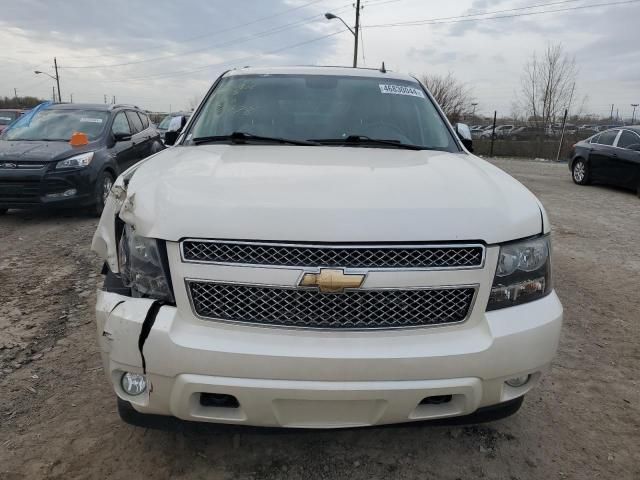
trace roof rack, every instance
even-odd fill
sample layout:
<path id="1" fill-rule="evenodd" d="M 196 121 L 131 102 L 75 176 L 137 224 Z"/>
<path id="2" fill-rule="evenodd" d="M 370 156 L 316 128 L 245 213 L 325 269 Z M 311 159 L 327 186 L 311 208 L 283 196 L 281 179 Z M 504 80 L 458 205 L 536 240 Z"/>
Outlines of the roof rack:
<path id="1" fill-rule="evenodd" d="M 130 104 L 124 104 L 121 103 L 117 104 L 111 104 L 111 108 L 121 108 L 126 107 L 139 109 L 141 108 L 136 105 Z"/>

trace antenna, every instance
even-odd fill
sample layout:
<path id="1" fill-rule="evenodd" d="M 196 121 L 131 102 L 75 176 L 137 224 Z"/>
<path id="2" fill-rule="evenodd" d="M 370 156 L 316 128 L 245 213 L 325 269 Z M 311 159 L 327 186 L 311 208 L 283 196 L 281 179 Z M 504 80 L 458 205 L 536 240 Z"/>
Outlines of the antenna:
<path id="1" fill-rule="evenodd" d="M 387 69 L 386 71 L 384 60 L 380 69 L 381 74 L 382 73 L 387 73 Z"/>

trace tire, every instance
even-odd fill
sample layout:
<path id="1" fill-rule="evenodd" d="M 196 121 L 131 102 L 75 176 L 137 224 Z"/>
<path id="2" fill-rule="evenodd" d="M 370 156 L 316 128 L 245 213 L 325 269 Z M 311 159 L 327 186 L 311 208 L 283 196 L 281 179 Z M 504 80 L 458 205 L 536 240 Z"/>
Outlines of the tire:
<path id="1" fill-rule="evenodd" d="M 0 208 L 0 216 L 6 214 L 8 210 L 7 208 Z"/>
<path id="2" fill-rule="evenodd" d="M 572 169 L 572 178 L 574 182 L 579 185 L 588 185 L 590 182 L 590 175 L 589 166 L 587 162 L 582 158 L 578 158 L 573 162 Z"/>
<path id="3" fill-rule="evenodd" d="M 99 217 L 102 213 L 109 193 L 114 181 L 114 176 L 108 171 L 103 171 L 98 178 L 95 189 L 95 203 L 90 211 L 94 216 Z"/>

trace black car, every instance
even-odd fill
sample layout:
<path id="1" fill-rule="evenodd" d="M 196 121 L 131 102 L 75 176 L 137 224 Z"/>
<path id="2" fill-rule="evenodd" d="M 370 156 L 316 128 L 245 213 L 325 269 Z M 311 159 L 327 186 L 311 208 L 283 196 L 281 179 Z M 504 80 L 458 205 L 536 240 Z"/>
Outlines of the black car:
<path id="1" fill-rule="evenodd" d="M 574 145 L 570 155 L 569 167 L 575 184 L 586 185 L 590 183 L 598 183 L 609 184 L 632 189 L 640 195 L 640 126 L 632 126 L 630 127 L 620 127 L 604 131 Z"/>
<path id="2" fill-rule="evenodd" d="M 189 119 L 192 113 L 186 112 L 173 112 L 173 113 L 166 115 L 158 125 L 156 128 L 159 132 L 163 142 L 167 131 L 173 131 L 180 132 L 184 127 Z"/>
<path id="3" fill-rule="evenodd" d="M 85 104 L 54 104 L 37 111 L 30 120 L 27 115 L 0 137 L 0 214 L 4 214 L 9 208 L 28 208 L 40 206 L 72 207 L 90 207 L 96 213 L 100 213 L 116 176 L 140 160 L 164 148 L 158 132 L 152 127 L 146 114 L 136 107 L 125 105 Z"/>

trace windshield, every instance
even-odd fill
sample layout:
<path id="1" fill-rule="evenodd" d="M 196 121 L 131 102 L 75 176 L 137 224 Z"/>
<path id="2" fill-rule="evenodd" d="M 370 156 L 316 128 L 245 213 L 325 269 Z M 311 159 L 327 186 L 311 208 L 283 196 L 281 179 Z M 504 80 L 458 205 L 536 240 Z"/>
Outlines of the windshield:
<path id="1" fill-rule="evenodd" d="M 7 125 L 9 124 L 19 116 L 19 112 L 4 111 L 0 111 L 0 125 Z"/>
<path id="2" fill-rule="evenodd" d="M 108 119 L 109 113 L 105 111 L 75 110 L 60 109 L 45 109 L 36 113 L 29 123 L 25 125 L 16 125 L 9 131 L 5 133 L 4 140 L 41 140 L 68 141 L 74 132 L 81 132 L 87 134 L 89 141 L 93 141 L 99 137 Z"/>
<path id="3" fill-rule="evenodd" d="M 340 140 L 355 136 L 398 142 L 437 150 L 460 151 L 432 102 L 428 99 L 417 82 L 370 77 L 305 75 L 240 75 L 223 78 L 215 90 L 208 98 L 187 136 L 188 142 L 198 138 L 226 136 L 238 131 L 256 136 L 284 138 L 294 140 Z M 389 148 L 383 145 L 365 144 L 369 147 Z"/>

